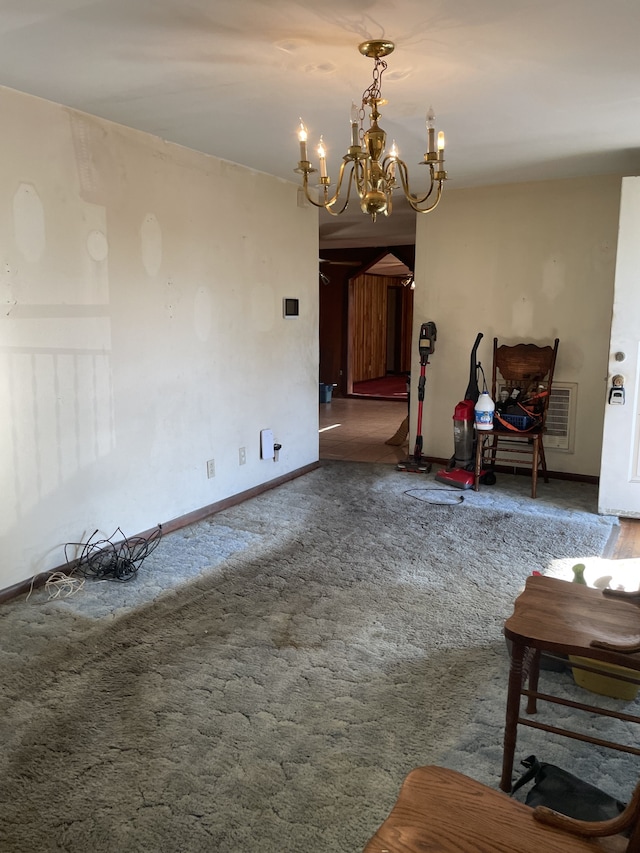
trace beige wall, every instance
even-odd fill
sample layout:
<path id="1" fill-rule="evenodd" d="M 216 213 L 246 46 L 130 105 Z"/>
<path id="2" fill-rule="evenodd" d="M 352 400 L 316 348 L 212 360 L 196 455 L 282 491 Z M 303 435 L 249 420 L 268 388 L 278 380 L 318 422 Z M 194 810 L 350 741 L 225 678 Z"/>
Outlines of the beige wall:
<path id="1" fill-rule="evenodd" d="M 63 562 L 65 542 L 85 541 L 96 529 L 108 536 L 117 527 L 134 534 L 312 463 L 318 459 L 318 225 L 316 209 L 298 209 L 296 185 L 164 142 L 156 138 L 5 89 L 0 89 L 0 254 L 0 589 Z M 282 448 L 278 462 L 260 460 L 259 435 L 262 428 L 271 428 Z M 300 319 L 282 319 L 282 298 L 300 298 Z M 206 461 L 215 458 L 216 477 L 207 479 Z M 247 464 L 239 466 L 239 447 L 246 447 Z"/>
<path id="2" fill-rule="evenodd" d="M 478 331 L 484 334 L 478 353 L 490 384 L 493 337 L 505 343 L 528 341 L 543 344 L 560 338 L 556 380 L 578 383 L 574 453 L 550 450 L 546 455 L 549 469 L 594 476 L 599 472 L 621 179 L 608 176 L 596 178 L 534 183 L 465 190 L 448 189 L 437 211 L 418 219 L 416 242 L 416 274 L 414 338 L 421 323 L 432 319 L 439 329 L 436 349 L 428 368 L 423 420 L 424 453 L 447 459 L 453 454 L 452 414 L 456 403 L 463 398 L 469 376 L 469 355 Z M 412 375 L 418 376 L 417 345 L 414 348 Z M 413 399 L 413 426 L 417 404 Z"/>

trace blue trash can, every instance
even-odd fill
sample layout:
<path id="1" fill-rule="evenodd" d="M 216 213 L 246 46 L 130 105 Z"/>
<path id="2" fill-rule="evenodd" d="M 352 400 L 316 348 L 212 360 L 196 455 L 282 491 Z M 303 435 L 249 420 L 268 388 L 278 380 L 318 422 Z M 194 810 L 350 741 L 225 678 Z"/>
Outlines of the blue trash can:
<path id="1" fill-rule="evenodd" d="M 319 399 L 320 403 L 330 403 L 332 398 L 333 385 L 330 384 L 320 383 L 319 388 Z"/>

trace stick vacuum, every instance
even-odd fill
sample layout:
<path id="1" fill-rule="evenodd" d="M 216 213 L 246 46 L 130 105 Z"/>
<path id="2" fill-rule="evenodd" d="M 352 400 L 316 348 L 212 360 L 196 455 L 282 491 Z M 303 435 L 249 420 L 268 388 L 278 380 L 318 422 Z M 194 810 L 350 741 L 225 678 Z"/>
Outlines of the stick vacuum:
<path id="1" fill-rule="evenodd" d="M 429 356 L 434 352 L 437 330 L 434 322 L 430 321 L 421 325 L 419 336 L 420 374 L 418 385 L 418 401 L 416 437 L 413 456 L 404 461 L 397 464 L 397 470 L 415 473 L 425 473 L 430 471 L 431 466 L 422 455 L 423 444 L 422 427 L 422 420 L 426 381 L 426 367 L 429 362 Z"/>

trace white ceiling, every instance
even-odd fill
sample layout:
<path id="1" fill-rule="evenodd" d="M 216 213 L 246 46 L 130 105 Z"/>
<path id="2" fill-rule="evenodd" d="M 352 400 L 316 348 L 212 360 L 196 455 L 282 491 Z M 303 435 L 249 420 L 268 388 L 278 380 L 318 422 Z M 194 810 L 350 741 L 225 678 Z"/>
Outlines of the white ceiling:
<path id="1" fill-rule="evenodd" d="M 640 173 L 640 0 L 475 0 L 107 0 L 0 0 L 0 84 L 61 103 L 289 180 L 298 161 L 297 124 L 302 115 L 314 144 L 322 132 L 329 151 L 329 170 L 334 175 L 349 141 L 349 109 L 371 82 L 372 62 L 356 50 L 361 40 L 384 37 L 397 43 L 383 82 L 382 126 L 396 141 L 416 181 L 422 176 L 417 164 L 425 150 L 424 116 L 431 104 L 447 137 L 447 167 L 453 188 L 608 173 Z M 395 213 L 372 224 L 359 210 L 348 218 L 320 220 L 323 247 L 404 243 L 413 241 L 414 217 L 403 214 L 398 204 Z"/>

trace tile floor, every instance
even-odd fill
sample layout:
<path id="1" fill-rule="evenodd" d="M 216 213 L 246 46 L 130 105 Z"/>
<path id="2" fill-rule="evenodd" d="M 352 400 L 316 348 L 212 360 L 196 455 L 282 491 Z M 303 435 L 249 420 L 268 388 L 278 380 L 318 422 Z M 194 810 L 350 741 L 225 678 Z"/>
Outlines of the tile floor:
<path id="1" fill-rule="evenodd" d="M 331 403 L 320 403 L 320 459 L 338 459 L 354 461 L 380 462 L 394 464 L 408 457 L 408 438 L 400 447 L 384 443 L 396 434 L 407 414 L 407 401 L 389 401 L 357 398 L 332 398 Z"/>

